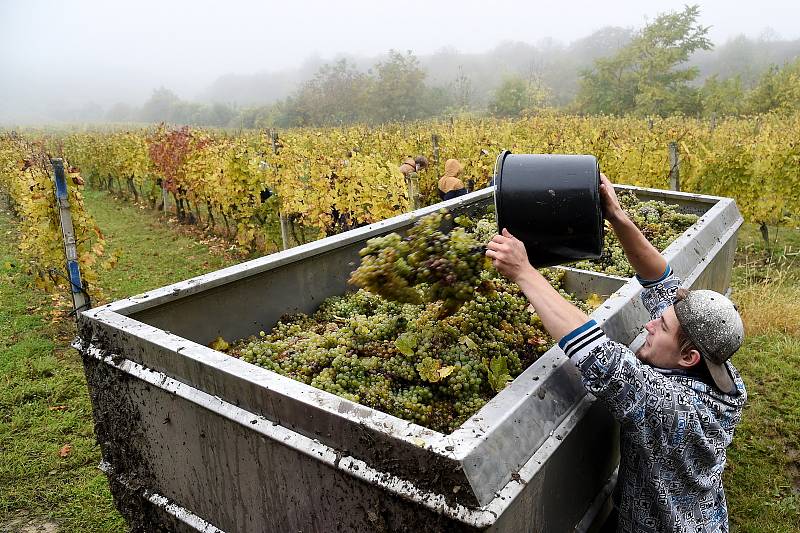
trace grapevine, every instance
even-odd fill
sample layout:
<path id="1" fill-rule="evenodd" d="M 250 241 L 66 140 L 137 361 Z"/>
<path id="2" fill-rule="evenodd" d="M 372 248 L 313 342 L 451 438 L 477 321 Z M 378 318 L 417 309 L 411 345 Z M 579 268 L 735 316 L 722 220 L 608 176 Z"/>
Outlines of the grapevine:
<path id="1" fill-rule="evenodd" d="M 411 211 L 406 182 L 396 166 L 408 155 L 426 155 L 431 162 L 428 170 L 419 173 L 419 189 L 426 203 L 437 203 L 436 183 L 447 158 L 458 158 L 464 165 L 463 180 L 477 190 L 490 184 L 496 154 L 506 148 L 518 153 L 590 153 L 597 157 L 601 168 L 614 182 L 662 189 L 669 188 L 668 143 L 678 143 L 681 185 L 684 191 L 733 197 L 746 220 L 759 224 L 765 236 L 768 225 L 796 223 L 800 205 L 800 112 L 789 116 L 767 115 L 718 121 L 713 129 L 702 121 L 684 117 L 644 120 L 633 117 L 580 117 L 545 113 L 517 120 L 462 118 L 445 126 L 434 121 L 373 127 L 309 128 L 280 131 L 279 139 L 263 131 L 242 131 L 236 134 L 204 129 L 159 127 L 143 129 L 27 132 L 22 135 L 3 134 L 1 187 L 20 210 L 25 203 L 40 214 L 30 220 L 31 228 L 44 228 L 47 210 L 54 208 L 53 199 L 13 189 L 18 182 L 28 180 L 18 162 L 36 159 L 24 151 L 58 154 L 80 169 L 89 186 L 112 190 L 117 194 L 162 208 L 162 187 L 170 194 L 180 222 L 204 224 L 210 231 L 223 233 L 243 250 L 271 252 L 282 244 L 281 226 L 290 228 L 289 244 L 311 240 Z M 46 270 L 57 262 L 47 242 L 56 242 L 56 231 L 25 230 L 24 238 L 27 255 Z M 87 248 L 82 248 L 82 265 L 91 281 L 93 267 L 102 255 L 103 237 L 96 228 L 80 233 Z M 631 274 L 621 263 L 620 250 L 612 251 L 608 261 L 621 276 Z M 438 159 L 434 159 L 430 139 L 436 133 Z M 433 267 L 445 277 L 450 265 L 442 264 Z M 79 191 L 71 192 L 73 206 L 80 206 Z M 46 185 L 38 170 L 28 174 Z M 94 225 L 87 218 L 85 228 Z"/>
<path id="2" fill-rule="evenodd" d="M 154 206 L 160 201 L 162 184 L 175 196 L 176 214 L 186 222 L 203 222 L 212 230 L 224 224 L 226 235 L 244 249 L 275 249 L 279 212 L 297 226 L 300 243 L 411 211 L 406 183 L 398 168 L 399 162 L 413 154 L 426 155 L 432 164 L 419 175 L 419 190 L 426 204 L 438 202 L 436 184 L 447 158 L 458 158 L 464 165 L 463 180 L 477 190 L 490 184 L 496 155 L 506 148 L 518 153 L 588 153 L 597 156 L 601 168 L 614 182 L 663 189 L 669 188 L 668 143 L 675 141 L 679 147 L 681 186 L 686 191 L 733 197 L 747 220 L 764 225 L 790 223 L 800 211 L 800 130 L 800 112 L 790 116 L 767 115 L 719 121 L 712 130 L 702 121 L 683 117 L 643 120 L 632 117 L 578 117 L 547 113 L 519 120 L 461 118 L 444 127 L 435 121 L 374 127 L 306 128 L 282 131 L 274 144 L 266 131 L 243 131 L 236 134 L 188 127 L 117 131 L 57 132 L 48 137 L 61 145 L 69 161 L 82 169 L 91 185 L 107 188 L 136 199 L 144 198 Z M 437 134 L 438 160 L 432 157 L 431 134 Z M 267 201 L 262 194 L 267 188 L 276 194 Z"/>
<path id="3" fill-rule="evenodd" d="M 26 269 L 32 274 L 37 287 L 56 292 L 66 279 L 64 247 L 52 176 L 53 172 L 47 152 L 43 142 L 30 142 L 16 134 L 2 134 L 0 138 L 0 187 L 5 193 L 6 202 L 19 221 L 19 249 L 21 257 L 26 261 Z M 114 256 L 101 262 L 100 258 L 104 255 L 105 241 L 102 234 L 92 218 L 86 211 L 79 186 L 83 181 L 78 170 L 65 161 L 69 176 L 68 196 L 75 234 L 77 253 L 83 281 L 90 286 L 97 281 L 97 267 L 111 268 L 115 263 Z"/>

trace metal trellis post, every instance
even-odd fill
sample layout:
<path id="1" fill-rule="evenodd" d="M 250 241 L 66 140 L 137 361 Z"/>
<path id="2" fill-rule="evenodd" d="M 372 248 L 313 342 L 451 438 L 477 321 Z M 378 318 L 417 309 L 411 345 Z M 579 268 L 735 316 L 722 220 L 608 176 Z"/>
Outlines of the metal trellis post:
<path id="1" fill-rule="evenodd" d="M 65 178 L 63 160 L 58 158 L 51 160 L 54 170 L 54 179 L 65 253 L 67 270 L 70 283 L 74 308 L 76 312 L 88 309 L 90 305 L 89 298 L 83 287 L 78 260 L 76 243 L 68 196 L 67 186 Z"/>

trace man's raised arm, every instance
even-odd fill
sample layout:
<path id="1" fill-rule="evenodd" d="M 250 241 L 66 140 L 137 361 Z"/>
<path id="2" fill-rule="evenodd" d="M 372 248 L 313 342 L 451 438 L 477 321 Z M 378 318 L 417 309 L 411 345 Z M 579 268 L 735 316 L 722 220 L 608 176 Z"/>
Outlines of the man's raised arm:
<path id="1" fill-rule="evenodd" d="M 606 218 L 611 224 L 615 233 L 621 244 L 628 260 L 641 279 L 646 280 L 657 280 L 665 274 L 667 265 L 666 261 L 660 253 L 646 238 L 626 214 L 621 207 L 611 182 L 605 175 L 601 174 L 600 194 L 602 199 Z"/>

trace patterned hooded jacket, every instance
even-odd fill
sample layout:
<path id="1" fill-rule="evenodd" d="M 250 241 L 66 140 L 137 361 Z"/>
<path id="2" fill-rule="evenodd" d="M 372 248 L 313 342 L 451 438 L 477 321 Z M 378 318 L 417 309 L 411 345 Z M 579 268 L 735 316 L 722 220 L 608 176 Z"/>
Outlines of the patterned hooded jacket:
<path id="1" fill-rule="evenodd" d="M 738 390 L 736 395 L 722 394 L 709 379 L 683 371 L 659 369 L 641 362 L 629 348 L 608 338 L 593 319 L 560 339 L 559 345 L 580 370 L 585 387 L 604 404 L 621 424 L 621 455 L 618 480 L 614 499 L 619 511 L 618 531 L 643 533 L 680 532 L 727 533 L 729 529 L 726 501 L 721 476 L 726 463 L 726 449 L 731 442 L 747 398 L 743 380 L 730 361 L 726 363 Z M 659 280 L 639 280 L 643 287 L 642 301 L 654 320 L 673 304 L 681 282 L 668 267 Z"/>

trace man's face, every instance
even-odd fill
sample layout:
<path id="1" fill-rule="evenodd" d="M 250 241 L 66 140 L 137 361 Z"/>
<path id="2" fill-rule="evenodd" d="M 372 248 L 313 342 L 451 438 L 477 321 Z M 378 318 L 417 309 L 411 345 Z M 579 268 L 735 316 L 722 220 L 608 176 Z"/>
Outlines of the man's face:
<path id="1" fill-rule="evenodd" d="M 678 368 L 681 357 L 679 349 L 678 334 L 680 326 L 675 313 L 674 306 L 670 306 L 659 319 L 652 320 L 644 326 L 648 334 L 644 343 L 636 353 L 638 359 L 652 366 L 668 369 L 673 368 Z"/>

